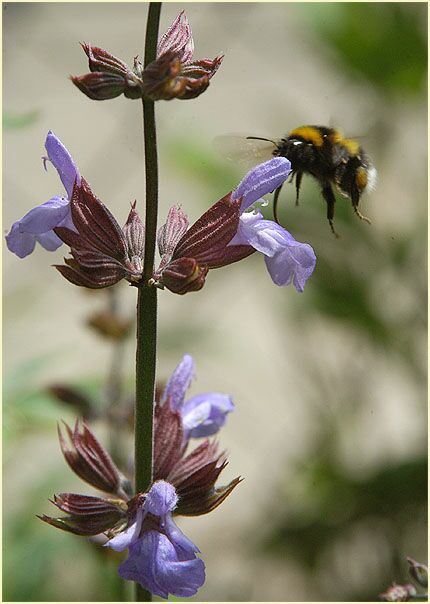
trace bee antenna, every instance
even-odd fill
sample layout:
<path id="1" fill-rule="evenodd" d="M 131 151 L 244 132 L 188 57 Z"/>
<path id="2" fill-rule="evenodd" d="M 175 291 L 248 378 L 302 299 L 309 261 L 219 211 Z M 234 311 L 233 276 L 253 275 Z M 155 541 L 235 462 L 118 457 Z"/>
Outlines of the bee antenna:
<path id="1" fill-rule="evenodd" d="M 277 145 L 277 143 L 271 139 L 264 138 L 262 137 L 249 136 L 245 138 L 248 140 L 259 140 L 273 143 L 276 147 Z"/>

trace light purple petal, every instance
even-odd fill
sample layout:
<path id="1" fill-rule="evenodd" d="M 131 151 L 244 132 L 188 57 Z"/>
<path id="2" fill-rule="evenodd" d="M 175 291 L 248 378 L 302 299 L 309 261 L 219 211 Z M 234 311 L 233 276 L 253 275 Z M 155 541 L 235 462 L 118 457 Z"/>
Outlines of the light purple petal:
<path id="1" fill-rule="evenodd" d="M 291 171 L 291 163 L 285 157 L 276 157 L 253 168 L 242 180 L 232 195 L 233 200 L 242 197 L 241 212 L 242 212 L 263 196 L 277 189 L 287 178 Z"/>
<path id="2" fill-rule="evenodd" d="M 163 480 L 159 480 L 153 484 L 149 492 L 147 493 L 144 505 L 144 509 L 151 514 L 162 517 L 173 510 L 176 507 L 178 500 L 175 489 L 171 484 Z"/>
<path id="3" fill-rule="evenodd" d="M 283 249 L 287 245 L 299 245 L 291 234 L 274 221 L 264 219 L 260 212 L 242 213 L 239 222 L 238 230 L 235 236 L 228 245 L 250 245 L 265 255 L 271 257 L 275 254 Z"/>
<path id="4" fill-rule="evenodd" d="M 197 438 L 209 436 L 216 433 L 225 423 L 227 414 L 234 410 L 234 405 L 230 396 L 218 393 L 204 393 L 193 397 L 184 403 L 181 412 L 184 428 L 188 432 L 187 436 Z"/>
<path id="5" fill-rule="evenodd" d="M 265 220 L 259 212 L 241 214 L 238 231 L 229 245 L 247 244 L 264 254 L 267 268 L 275 284 L 281 286 L 286 286 L 292 282 L 298 291 L 302 292 L 305 284 L 315 268 L 316 258 L 314 251 L 310 245 L 296 241 L 291 234 L 278 224 L 270 220 Z"/>
<path id="6" fill-rule="evenodd" d="M 293 283 L 298 292 L 303 292 L 306 281 L 311 275 L 315 267 L 316 261 L 316 257 L 313 248 L 308 244 L 299 243 L 298 245 L 292 246 L 287 246 L 272 257 L 265 258 L 267 268 L 274 283 L 279 286 L 285 286 Z"/>
<path id="7" fill-rule="evenodd" d="M 170 400 L 170 405 L 173 410 L 178 410 L 184 400 L 186 392 L 189 387 L 194 374 L 194 362 L 191 356 L 186 354 L 173 372 L 168 381 L 162 399 L 163 404 L 166 400 Z"/>
<path id="8" fill-rule="evenodd" d="M 193 555 L 188 559 L 180 559 L 175 548 L 166 536 L 152 530 L 145 533 L 141 539 L 130 548 L 129 557 L 119 567 L 119 573 L 122 578 L 138 582 L 143 587 L 155 595 L 167 598 L 169 594 L 179 597 L 188 597 L 194 595 L 204 582 L 205 578 L 204 563 Z"/>
<path id="9" fill-rule="evenodd" d="M 200 551 L 197 547 L 178 527 L 169 513 L 163 526 L 164 531 L 176 549 L 180 559 L 192 557 L 192 555 Z"/>
<path id="10" fill-rule="evenodd" d="M 64 227 L 69 229 L 78 233 L 78 231 L 73 223 L 71 214 L 70 205 L 69 206 L 68 211 L 63 219 L 58 225 L 60 227 Z"/>
<path id="11" fill-rule="evenodd" d="M 80 185 L 80 175 L 72 157 L 66 148 L 51 130 L 49 131 L 45 141 L 45 146 L 49 159 L 57 170 L 69 198 L 70 200 L 72 196 L 74 184 L 76 180 Z"/>
<path id="12" fill-rule="evenodd" d="M 183 428 L 188 432 L 194 428 L 204 423 L 209 418 L 211 411 L 211 404 L 208 400 L 199 401 L 199 404 L 195 404 L 196 397 L 193 398 L 185 402 L 181 409 L 181 413 Z"/>
<path id="13" fill-rule="evenodd" d="M 27 256 L 33 252 L 35 247 L 36 241 L 36 237 L 28 233 L 21 233 L 19 229 L 19 221 L 14 223 L 10 231 L 6 236 L 6 241 L 8 249 L 12 252 L 16 254 L 19 258 L 23 258 Z"/>
<path id="14" fill-rule="evenodd" d="M 39 242 L 42 247 L 48 251 L 54 251 L 58 249 L 64 242 L 52 231 L 47 231 L 49 232 L 38 235 L 35 235 L 36 240 Z"/>
<path id="15" fill-rule="evenodd" d="M 69 201 L 64 197 L 55 196 L 46 202 L 30 210 L 19 222 L 20 231 L 37 235 L 45 233 L 60 225 L 70 212 Z"/>
<path id="16" fill-rule="evenodd" d="M 135 522 L 131 524 L 128 528 L 117 535 L 104 544 L 105 546 L 110 548 L 115 551 L 119 552 L 123 551 L 128 548 L 134 543 L 138 540 L 140 533 L 143 519 L 145 515 L 142 509 L 138 509 Z"/>
<path id="17" fill-rule="evenodd" d="M 47 251 L 54 251 L 60 247 L 63 243 L 59 237 L 51 230 L 59 226 L 64 226 L 72 230 L 76 231 L 72 221 L 69 201 L 64 197 L 55 196 L 46 202 L 32 209 L 21 219 L 14 223 L 10 232 L 6 237 L 7 245 L 9 249 L 21 258 L 23 258 L 33 252 L 37 240 Z"/>

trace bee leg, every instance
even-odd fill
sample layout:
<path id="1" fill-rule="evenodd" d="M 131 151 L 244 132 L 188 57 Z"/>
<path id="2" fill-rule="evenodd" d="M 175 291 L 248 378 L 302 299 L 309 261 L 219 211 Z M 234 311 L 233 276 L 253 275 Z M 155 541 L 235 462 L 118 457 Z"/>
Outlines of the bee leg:
<path id="1" fill-rule="evenodd" d="M 327 204 L 327 218 L 329 222 L 332 233 L 334 234 L 337 239 L 341 236 L 335 231 L 333 222 L 334 218 L 335 200 L 335 196 L 331 187 L 329 183 L 328 183 L 322 187 L 322 193 L 323 197 Z"/>
<path id="2" fill-rule="evenodd" d="M 273 213 L 275 221 L 279 224 L 278 211 L 277 213 L 278 200 L 283 184 L 281 184 L 275 191 L 274 195 L 273 206 Z"/>
<path id="3" fill-rule="evenodd" d="M 351 198 L 353 209 L 355 213 L 360 219 L 365 221 L 366 222 L 370 225 L 371 223 L 370 219 L 361 214 L 362 213 L 358 210 L 358 206 L 360 197 L 358 190 L 354 189 L 351 192 Z"/>
<path id="4" fill-rule="evenodd" d="M 296 198 L 295 205 L 298 206 L 299 204 L 299 195 L 301 184 L 302 179 L 303 175 L 303 172 L 297 172 L 296 175 L 295 186 L 296 184 Z"/>

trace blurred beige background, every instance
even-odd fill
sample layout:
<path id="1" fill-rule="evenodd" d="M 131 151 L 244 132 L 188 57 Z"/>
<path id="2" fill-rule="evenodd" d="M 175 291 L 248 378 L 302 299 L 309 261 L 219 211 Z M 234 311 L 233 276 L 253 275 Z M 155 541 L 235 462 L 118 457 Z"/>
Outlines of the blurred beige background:
<path id="1" fill-rule="evenodd" d="M 223 53 L 227 56 L 208 91 L 194 102 L 157 103 L 160 171 L 160 224 L 172 203 L 182 203 L 192 221 L 239 181 L 205 183 L 204 155 L 199 178 L 194 179 L 174 151 L 182 141 L 192 140 L 209 155 L 214 136 L 236 132 L 277 138 L 301 123 L 339 124 L 351 136 L 361 136 L 379 171 L 378 188 L 364 199 L 363 212 L 372 219 L 372 227 L 354 220 L 337 223 L 343 238 L 334 241 L 325 220 L 325 211 L 312 182 L 306 182 L 301 207 L 294 210 L 290 188 L 288 213 L 294 214 L 297 238 L 309 241 L 330 266 L 351 262 L 351 273 L 365 274 L 367 300 L 385 320 L 406 334 L 412 324 L 416 334 L 411 352 L 420 371 L 410 371 L 398 351 L 376 346 L 359 330 L 348 327 L 347 317 L 327 316 L 312 307 L 314 293 L 312 278 L 301 296 L 294 289 L 273 287 L 261 256 L 210 274 L 202 293 L 179 297 L 163 291 L 159 298 L 160 344 L 157 369 L 164 380 L 186 351 L 195 357 L 197 378 L 192 394 L 212 390 L 231 393 L 237 406 L 219 437 L 231 460 L 223 481 L 240 474 L 246 479 L 220 509 L 205 517 L 183 520 L 181 526 L 203 552 L 208 578 L 198 597 L 202 600 L 295 600 L 342 599 L 388 560 L 369 527 L 354 531 L 346 546 L 329 552 L 311 582 L 290 557 L 268 558 L 251 547 L 257 532 L 264 534 L 266 521 L 288 511 L 283 498 L 288 494 L 300 502 L 300 489 L 293 480 L 293 464 L 305 458 L 318 438 L 322 419 L 330 421 L 336 455 L 344 471 L 358 477 L 421 453 L 425 449 L 427 423 L 424 410 L 426 353 L 425 326 L 425 246 L 415 229 L 426 218 L 426 102 L 424 96 L 386 96 L 365 78 L 345 71 L 333 49 L 317 41 L 302 4 L 191 3 L 185 6 L 194 34 L 197 59 Z M 106 49 L 129 63 L 143 48 L 147 6 L 143 3 L 3 4 L 3 109 L 12 116 L 37 112 L 37 118 L 27 127 L 3 130 L 3 231 L 32 207 L 63 191 L 53 167 L 44 172 L 41 160 L 46 133 L 51 128 L 71 152 L 83 175 L 121 223 L 135 197 L 142 209 L 144 186 L 140 103 L 122 98 L 98 103 L 85 98 L 66 77 L 87 72 L 86 58 L 78 43 L 83 40 Z M 60 262 L 66 250 L 50 254 L 40 248 L 24 261 L 4 251 L 4 372 L 6 383 L 30 392 L 50 384 L 103 377 L 110 352 L 82 323 L 102 301 L 65 282 L 49 265 Z M 79 488 L 59 457 L 54 418 L 36 432 L 23 418 L 25 429 L 14 431 L 20 420 L 19 413 L 5 426 L 12 434 L 5 457 L 5 522 L 20 513 L 23 492 L 53 472 L 61 472 L 60 492 Z M 74 559 L 78 538 L 58 533 L 51 538 L 68 541 L 68 556 L 54 563 L 72 599 L 87 599 L 86 585 L 92 580 Z M 411 260 L 406 271 L 395 263 L 380 267 L 390 237 L 406 239 Z M 184 4 L 163 4 L 160 32 L 164 31 Z M 124 286 L 120 303 L 125 314 L 133 311 L 135 291 Z M 127 347 L 126 375 L 133 379 L 133 337 Z M 53 494 L 35 502 L 34 514 L 52 512 L 46 499 Z M 358 390 L 361 398 L 351 417 L 347 413 Z M 82 579 L 79 583 L 67 571 L 71 565 Z M 368 236 L 377 243 L 369 255 Z M 312 224 L 303 223 L 312 210 Z"/>

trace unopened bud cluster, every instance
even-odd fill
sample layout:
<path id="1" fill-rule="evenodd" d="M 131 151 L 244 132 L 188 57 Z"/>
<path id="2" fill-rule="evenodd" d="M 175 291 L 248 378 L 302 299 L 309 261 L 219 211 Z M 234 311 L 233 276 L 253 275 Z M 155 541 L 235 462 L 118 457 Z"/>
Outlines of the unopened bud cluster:
<path id="1" fill-rule="evenodd" d="M 156 59 L 144 68 L 136 57 L 132 69 L 128 65 L 105 50 L 86 43 L 81 45 L 88 58 L 90 73 L 80 76 L 72 76 L 71 80 L 85 95 L 94 100 L 108 100 L 122 95 L 130 99 L 147 98 L 153 100 L 194 99 L 206 90 L 213 76 L 222 62 L 223 56 L 218 56 L 213 59 L 193 60 L 194 45 L 190 26 L 183 10 L 158 42 Z"/>

